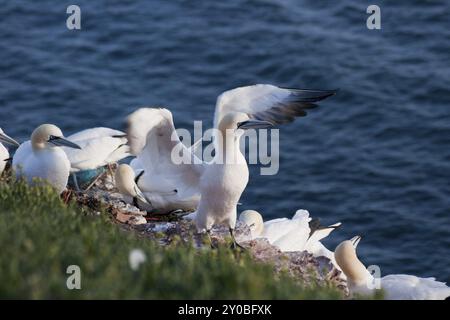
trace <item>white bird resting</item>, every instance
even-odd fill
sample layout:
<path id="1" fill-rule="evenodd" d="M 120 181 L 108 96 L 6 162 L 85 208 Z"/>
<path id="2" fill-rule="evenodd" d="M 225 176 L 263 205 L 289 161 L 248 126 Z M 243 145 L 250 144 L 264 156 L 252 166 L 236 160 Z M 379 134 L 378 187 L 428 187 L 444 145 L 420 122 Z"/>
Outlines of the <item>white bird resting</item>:
<path id="1" fill-rule="evenodd" d="M 271 220 L 264 222 L 260 213 L 254 210 L 245 210 L 239 215 L 239 220 L 250 227 L 252 238 L 265 238 L 273 245 L 277 247 L 284 252 L 303 251 L 307 251 L 311 253 L 315 256 L 324 256 L 330 259 L 333 264 L 339 269 L 334 259 L 334 254 L 319 241 L 325 238 L 333 231 L 341 225 L 340 222 L 324 227 L 320 226 L 317 220 L 313 220 L 309 215 L 308 210 L 297 210 L 292 219 L 286 218 L 280 218 Z"/>
<path id="2" fill-rule="evenodd" d="M 217 99 L 214 121 L 215 132 L 214 141 L 215 157 L 210 163 L 203 162 L 196 158 L 191 149 L 183 144 L 176 133 L 171 113 L 168 109 L 141 108 L 128 117 L 128 139 L 132 153 L 138 158 L 131 166 L 138 164 L 139 171 L 144 171 L 137 184 L 144 194 L 154 193 L 165 194 L 176 191 L 180 198 L 189 198 L 200 194 L 196 216 L 196 224 L 199 232 L 209 232 L 214 224 L 226 224 L 234 240 L 233 232 L 237 217 L 236 205 L 248 182 L 249 173 L 246 160 L 240 149 L 240 138 L 246 129 L 268 128 L 274 125 L 290 122 L 297 117 L 307 115 L 305 110 L 315 107 L 315 103 L 336 93 L 332 90 L 319 90 L 285 89 L 270 85 L 260 85 L 237 88 L 223 93 Z M 173 163 L 172 150 L 177 150 L 182 159 L 181 163 Z"/>
<path id="3" fill-rule="evenodd" d="M 164 214 L 180 210 L 183 211 L 190 211 L 197 207 L 199 200 L 199 194 L 195 194 L 190 197 L 180 197 L 179 193 L 175 191 L 166 193 L 162 192 L 143 192 L 138 186 L 143 170 L 136 176 L 135 172 L 132 167 L 126 164 L 120 164 L 115 174 L 115 178 L 116 186 L 122 195 L 124 201 L 137 207 L 142 210 L 156 214 Z"/>
<path id="4" fill-rule="evenodd" d="M 0 176 L 4 170 L 6 166 L 7 161 L 11 160 L 10 159 L 10 155 L 8 149 L 2 143 L 18 147 L 20 144 L 15 140 L 6 134 L 4 132 L 0 127 Z"/>
<path id="5" fill-rule="evenodd" d="M 103 127 L 94 128 L 83 130 L 67 137 L 67 139 L 81 147 L 81 149 L 65 148 L 64 149 L 71 164 L 71 172 L 78 172 L 78 171 L 95 169 L 110 164 L 115 163 L 130 155 L 127 143 L 126 133 L 121 131 Z"/>
<path id="6" fill-rule="evenodd" d="M 54 187 L 57 192 L 62 193 L 66 187 L 70 170 L 70 163 L 66 154 L 61 147 L 80 148 L 77 144 L 71 142 L 64 138 L 62 132 L 57 126 L 50 124 L 43 124 L 34 130 L 31 136 L 31 139 L 21 144 L 14 155 L 13 160 L 13 168 L 16 172 L 17 176 L 25 178 L 31 185 L 36 178 L 44 180 Z"/>
<path id="7" fill-rule="evenodd" d="M 97 127 L 80 131 L 67 137 L 67 139 L 79 145 L 82 149 L 64 148 L 71 165 L 72 178 L 68 183 L 79 191 L 81 187 L 91 184 L 96 178 L 100 174 L 105 171 L 104 168 L 125 158 L 130 156 L 129 149 L 127 142 L 126 133 L 118 130 L 102 127 Z"/>
<path id="8" fill-rule="evenodd" d="M 396 274 L 384 276 L 380 279 L 374 278 L 358 258 L 356 252 L 356 248 L 362 237 L 356 236 L 349 240 L 344 241 L 338 245 L 335 251 L 335 257 L 337 262 L 347 277 L 347 284 L 351 295 L 371 295 L 378 289 L 382 289 L 385 294 L 385 298 L 389 300 L 443 300 L 450 296 L 450 289 L 445 283 L 437 281 L 435 278 L 422 278 L 411 275 Z"/>

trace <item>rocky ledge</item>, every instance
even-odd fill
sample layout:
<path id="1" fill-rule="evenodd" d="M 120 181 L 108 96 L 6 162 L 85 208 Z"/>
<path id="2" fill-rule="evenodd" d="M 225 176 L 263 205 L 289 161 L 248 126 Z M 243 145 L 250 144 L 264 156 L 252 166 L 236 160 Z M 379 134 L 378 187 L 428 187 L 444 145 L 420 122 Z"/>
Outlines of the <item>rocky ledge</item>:
<path id="1" fill-rule="evenodd" d="M 115 188 L 110 174 L 106 173 L 88 190 L 75 194 L 76 200 L 79 204 L 85 205 L 96 211 L 105 206 L 107 211 L 111 216 L 113 222 L 119 224 L 121 228 L 131 232 L 137 232 L 140 236 L 154 240 L 163 246 L 175 242 L 183 242 L 193 244 L 200 249 L 204 248 L 208 249 L 210 245 L 205 236 L 196 233 L 194 222 L 187 218 L 188 212 L 178 212 L 165 215 L 147 213 L 130 204 L 126 204 Z M 283 252 L 271 244 L 265 239 L 251 239 L 250 230 L 246 225 L 238 222 L 235 231 L 236 239 L 249 253 L 256 261 L 273 265 L 275 276 L 286 272 L 306 285 L 332 285 L 347 294 L 346 281 L 342 279 L 340 270 L 336 269 L 327 257 L 315 257 L 306 251 L 298 252 Z M 214 244 L 230 242 L 228 228 L 219 226 L 212 230 L 211 237 Z"/>

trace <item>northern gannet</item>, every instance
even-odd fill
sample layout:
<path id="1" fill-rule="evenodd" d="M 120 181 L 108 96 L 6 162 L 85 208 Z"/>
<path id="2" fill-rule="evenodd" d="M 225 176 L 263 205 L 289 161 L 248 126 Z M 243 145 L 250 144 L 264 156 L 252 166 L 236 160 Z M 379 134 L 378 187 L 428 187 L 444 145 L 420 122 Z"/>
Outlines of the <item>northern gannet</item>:
<path id="1" fill-rule="evenodd" d="M 315 107 L 315 103 L 337 93 L 332 90 L 283 89 L 272 85 L 259 84 L 235 89 L 222 93 L 217 100 L 214 118 L 215 135 L 213 140 L 215 152 L 212 162 L 192 161 L 195 157 L 190 148 L 183 145 L 175 131 L 172 115 L 168 109 L 141 108 L 129 116 L 128 140 L 133 154 L 137 156 L 139 165 L 144 172 L 138 183 L 144 194 L 151 192 L 178 192 L 182 198 L 200 195 L 200 199 L 195 216 L 196 225 L 199 232 L 205 231 L 209 233 L 214 224 L 226 224 L 233 239 L 233 245 L 237 246 L 233 233 L 237 217 L 237 203 L 248 182 L 249 173 L 246 160 L 240 150 L 240 138 L 246 129 L 266 128 L 293 121 L 296 117 L 305 116 L 306 110 Z M 175 148 L 188 160 L 176 165 L 170 156 Z"/>
<path id="2" fill-rule="evenodd" d="M 196 209 L 201 195 L 198 188 L 200 176 L 203 171 L 203 162 L 197 159 L 198 164 L 192 163 L 187 159 L 184 163 L 176 164 L 172 161 L 171 154 L 174 147 L 183 149 L 183 155 L 192 156 L 191 152 L 179 140 L 174 126 L 171 112 L 167 109 L 155 108 L 141 108 L 131 114 L 127 119 L 128 125 L 127 136 L 132 154 L 137 156 L 129 165 L 121 165 L 121 170 L 116 170 L 116 186 L 128 202 L 131 197 L 136 197 L 133 181 L 140 192 L 145 196 L 147 204 L 139 199 L 137 204 L 141 209 L 157 213 L 167 213 L 178 209 L 189 211 Z"/>
<path id="3" fill-rule="evenodd" d="M 359 294 L 366 295 L 370 295 L 374 293 L 376 289 L 383 289 L 386 299 L 393 300 L 443 300 L 450 296 L 450 289 L 445 283 L 437 281 L 435 278 L 421 278 L 416 276 L 399 274 L 388 275 L 379 279 L 380 288 L 376 288 L 376 278 L 374 278 L 358 258 L 356 252 L 356 248 L 361 238 L 359 235 L 349 240 L 344 241 L 337 246 L 335 252 L 335 258 L 347 278 L 347 284 L 351 295 Z"/>
<path id="4" fill-rule="evenodd" d="M 102 127 L 95 127 L 97 128 L 86 129 L 71 135 L 66 138 L 81 147 L 82 149 L 64 148 L 71 164 L 71 172 L 75 172 L 94 169 L 110 164 L 115 163 L 124 158 L 129 156 L 129 147 L 127 143 L 126 133 L 121 131 Z"/>
<path id="5" fill-rule="evenodd" d="M 292 218 L 280 218 L 271 220 L 264 222 L 260 213 L 254 210 L 245 210 L 239 215 L 239 220 L 249 226 L 252 238 L 265 238 L 273 245 L 277 247 L 284 252 L 303 251 L 307 251 L 311 253 L 315 256 L 325 256 L 339 269 L 334 259 L 334 254 L 323 245 L 320 241 L 329 235 L 333 231 L 341 225 L 340 222 L 324 227 L 320 227 L 317 220 L 311 219 L 307 210 L 298 210 Z"/>
<path id="6" fill-rule="evenodd" d="M 43 124 L 36 128 L 31 135 L 31 140 L 25 142 L 20 145 L 13 157 L 13 168 L 16 172 L 17 176 L 26 178 L 27 182 L 32 184 L 34 177 L 45 180 L 56 189 L 57 193 L 62 193 L 66 187 L 70 170 L 70 163 L 68 158 L 61 146 L 80 149 L 78 145 L 69 141 L 63 137 L 61 130 L 57 126 L 50 124 Z"/>
<path id="7" fill-rule="evenodd" d="M 1 175 L 5 168 L 6 164 L 10 159 L 10 155 L 8 149 L 1 143 L 12 145 L 17 147 L 20 145 L 17 141 L 5 134 L 3 130 L 0 127 L 0 175 Z"/>
<path id="8" fill-rule="evenodd" d="M 71 175 L 72 179 L 69 181 L 69 185 L 73 186 L 79 191 L 81 187 L 88 185 L 97 178 L 97 176 L 105 171 L 105 167 L 118 161 L 130 156 L 129 149 L 125 133 L 121 131 L 103 127 L 97 127 L 80 131 L 67 137 L 67 139 L 79 145 L 82 149 L 67 148 L 63 148 L 66 153 L 71 164 Z"/>

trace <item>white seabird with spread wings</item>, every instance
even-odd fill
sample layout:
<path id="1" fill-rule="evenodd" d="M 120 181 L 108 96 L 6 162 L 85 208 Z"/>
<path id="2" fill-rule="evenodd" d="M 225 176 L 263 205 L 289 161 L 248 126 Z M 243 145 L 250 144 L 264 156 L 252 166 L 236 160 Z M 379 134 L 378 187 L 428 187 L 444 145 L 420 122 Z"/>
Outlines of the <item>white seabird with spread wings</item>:
<path id="1" fill-rule="evenodd" d="M 130 164 L 142 173 L 137 182 L 138 187 L 153 206 L 158 207 L 150 197 L 162 198 L 168 202 L 194 198 L 199 201 L 195 217 L 198 230 L 209 232 L 213 225 L 221 223 L 227 225 L 234 240 L 233 231 L 235 227 L 237 213 L 236 208 L 238 201 L 248 182 L 249 174 L 246 160 L 240 150 L 239 139 L 246 129 L 266 128 L 293 121 L 297 117 L 306 116 L 306 110 L 315 107 L 317 102 L 335 94 L 334 90 L 287 89 L 265 84 L 258 84 L 234 89 L 223 93 L 217 99 L 214 121 L 216 132 L 214 140 L 215 156 L 212 162 L 192 161 L 195 156 L 190 148 L 184 146 L 176 134 L 171 112 L 167 109 L 149 108 L 141 108 L 128 116 L 128 139 L 132 152 L 138 159 Z M 181 164 L 175 164 L 171 156 L 174 148 L 180 151 L 187 161 Z"/>
<path id="2" fill-rule="evenodd" d="M 347 277 L 347 285 L 351 295 L 373 295 L 377 289 L 383 289 L 386 300 L 443 300 L 450 297 L 450 288 L 443 282 L 438 281 L 434 278 L 423 278 L 412 275 L 398 274 L 392 274 L 379 278 L 375 278 L 358 258 L 356 250 L 362 236 L 356 236 L 351 239 L 341 242 L 336 248 L 334 254 L 337 263 Z"/>

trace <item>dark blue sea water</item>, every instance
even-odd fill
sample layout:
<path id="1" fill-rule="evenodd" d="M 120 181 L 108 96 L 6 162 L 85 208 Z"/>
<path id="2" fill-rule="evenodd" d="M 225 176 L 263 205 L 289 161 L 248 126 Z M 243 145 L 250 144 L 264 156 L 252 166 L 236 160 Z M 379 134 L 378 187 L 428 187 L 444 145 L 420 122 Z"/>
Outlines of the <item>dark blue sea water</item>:
<path id="1" fill-rule="evenodd" d="M 360 233 L 364 237 L 359 247 L 359 254 L 366 265 L 379 264 L 383 274 L 404 273 L 435 277 L 450 282 L 450 46 L 450 1 L 309 1 L 305 0 L 155 1 L 30 1 L 0 1 L 0 126 L 11 135 L 25 140 L 34 127 L 44 122 L 56 123 L 67 134 L 92 126 L 107 126 L 124 129 L 123 118 L 139 106 L 166 106 L 172 110 L 177 127 L 193 128 L 193 120 L 205 120 L 205 126 L 211 125 L 216 96 L 229 88 L 256 83 L 270 83 L 287 87 L 340 88 L 338 95 L 329 99 L 307 117 L 280 128 L 281 164 L 279 174 L 274 176 L 260 176 L 258 166 L 253 166 L 249 185 L 243 196 L 241 209 L 258 209 L 266 219 L 292 215 L 298 207 L 308 209 L 314 217 L 321 217 L 324 223 L 343 222 L 343 227 L 325 242 L 331 248 L 344 239 Z M 71 4 L 80 5 L 82 13 L 82 30 L 70 32 L 66 27 L 66 7 Z M 366 29 L 366 7 L 374 3 L 381 6 L 382 30 Z"/>

